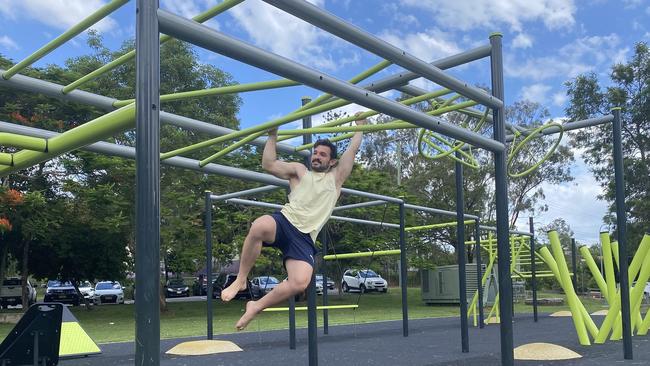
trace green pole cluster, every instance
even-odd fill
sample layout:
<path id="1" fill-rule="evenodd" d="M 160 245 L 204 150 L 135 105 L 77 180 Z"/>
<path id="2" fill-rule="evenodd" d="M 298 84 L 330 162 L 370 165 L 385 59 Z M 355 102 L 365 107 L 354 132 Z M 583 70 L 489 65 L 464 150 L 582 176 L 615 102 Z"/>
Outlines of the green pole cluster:
<path id="1" fill-rule="evenodd" d="M 98 69 L 69 84 L 62 88 L 62 92 L 66 94 L 84 84 L 101 76 L 117 67 L 121 66 L 135 57 L 135 50 L 132 50 Z M 224 0 L 224 1 L 210 9 L 192 18 L 196 22 L 202 23 L 244 1 L 245 0 Z M 160 44 L 163 44 L 173 38 L 163 34 L 160 38 Z"/>
<path id="2" fill-rule="evenodd" d="M 57 48 L 64 43 L 73 38 L 117 9 L 128 2 L 130 0 L 113 0 L 96 11 L 71 28 L 36 51 L 3 73 L 2 77 L 7 80 L 27 67 L 31 65 Z"/>

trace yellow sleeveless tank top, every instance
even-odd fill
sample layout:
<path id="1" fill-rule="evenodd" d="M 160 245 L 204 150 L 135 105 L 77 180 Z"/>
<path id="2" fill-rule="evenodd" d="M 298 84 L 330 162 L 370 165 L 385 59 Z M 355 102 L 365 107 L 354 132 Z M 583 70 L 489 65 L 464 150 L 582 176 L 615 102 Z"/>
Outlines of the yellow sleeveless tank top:
<path id="1" fill-rule="evenodd" d="M 337 201 L 339 194 L 336 188 L 335 179 L 335 175 L 332 171 L 321 173 L 317 172 L 307 171 L 303 176 L 298 184 L 290 193 L 288 197 L 289 202 L 282 208 L 281 213 L 286 217 L 289 222 L 301 232 L 310 234 L 313 241 L 316 242 L 316 237 L 329 218 Z"/>

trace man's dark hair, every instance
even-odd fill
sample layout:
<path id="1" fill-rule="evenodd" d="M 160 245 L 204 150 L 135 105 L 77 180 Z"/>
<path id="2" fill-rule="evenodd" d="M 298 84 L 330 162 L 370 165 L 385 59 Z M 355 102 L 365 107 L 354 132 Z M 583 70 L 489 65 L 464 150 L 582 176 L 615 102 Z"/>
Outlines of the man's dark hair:
<path id="1" fill-rule="evenodd" d="M 337 157 L 337 147 L 328 139 L 319 139 L 314 143 L 313 147 L 314 149 L 319 146 L 325 146 L 329 147 L 331 152 L 330 155 L 330 159 L 336 159 Z"/>

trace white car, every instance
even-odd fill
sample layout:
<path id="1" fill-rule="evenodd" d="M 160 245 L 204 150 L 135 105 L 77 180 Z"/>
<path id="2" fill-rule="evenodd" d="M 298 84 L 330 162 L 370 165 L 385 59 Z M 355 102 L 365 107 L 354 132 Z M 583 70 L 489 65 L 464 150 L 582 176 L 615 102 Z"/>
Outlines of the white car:
<path id="1" fill-rule="evenodd" d="M 85 299 L 93 303 L 95 294 L 94 286 L 88 281 L 81 281 L 78 287 L 79 290 Z"/>
<path id="2" fill-rule="evenodd" d="M 347 292 L 351 289 L 357 290 L 363 293 L 367 291 L 377 291 L 386 293 L 388 290 L 388 285 L 386 280 L 372 270 L 368 269 L 362 270 L 350 269 L 345 271 L 342 280 L 342 291 Z"/>
<path id="3" fill-rule="evenodd" d="M 95 291 L 94 301 L 96 305 L 108 303 L 123 304 L 124 302 L 124 294 L 123 289 L 119 282 L 115 281 L 100 281 L 95 286 Z"/>

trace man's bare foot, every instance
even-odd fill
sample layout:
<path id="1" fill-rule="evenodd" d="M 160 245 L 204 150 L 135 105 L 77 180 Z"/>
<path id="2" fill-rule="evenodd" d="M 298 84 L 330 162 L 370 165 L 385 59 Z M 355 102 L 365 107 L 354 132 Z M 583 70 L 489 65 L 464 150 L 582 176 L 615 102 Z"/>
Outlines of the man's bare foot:
<path id="1" fill-rule="evenodd" d="M 220 297 L 222 301 L 227 302 L 231 300 L 236 296 L 238 292 L 246 289 L 246 284 L 245 282 L 241 283 L 239 281 L 235 280 L 232 284 L 225 289 L 222 290 Z"/>
<path id="2" fill-rule="evenodd" d="M 261 310 L 257 305 L 257 301 L 249 301 L 246 305 L 246 310 L 243 316 L 239 320 L 236 324 L 236 329 L 239 331 L 244 330 L 249 323 Z"/>

